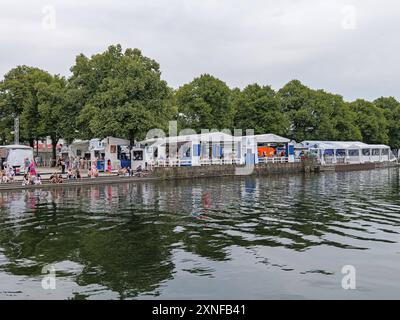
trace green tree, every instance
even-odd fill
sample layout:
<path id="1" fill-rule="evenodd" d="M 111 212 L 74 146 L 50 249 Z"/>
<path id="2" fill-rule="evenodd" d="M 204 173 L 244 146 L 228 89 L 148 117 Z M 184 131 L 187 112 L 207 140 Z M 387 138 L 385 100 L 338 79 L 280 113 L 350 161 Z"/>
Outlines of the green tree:
<path id="1" fill-rule="evenodd" d="M 233 128 L 234 112 L 234 108 L 231 99 L 231 90 L 224 82 L 208 74 L 204 74 L 189 83 L 184 85 L 177 90 L 175 95 L 178 112 L 179 112 L 178 119 L 180 126 L 193 129 L 199 132 L 202 129 L 229 129 Z"/>
<path id="2" fill-rule="evenodd" d="M 52 154 L 53 158 L 56 158 L 56 147 L 61 137 L 70 142 L 74 135 L 75 113 L 68 103 L 68 84 L 65 78 L 58 76 L 54 76 L 49 84 L 42 82 L 37 85 L 38 95 L 37 99 L 39 103 L 38 107 L 39 117 L 39 131 L 42 136 L 50 136 L 52 143 Z"/>
<path id="3" fill-rule="evenodd" d="M 235 127 L 245 130 L 246 129 L 254 129 L 255 134 L 270 133 L 274 133 L 280 135 L 286 135 L 289 128 L 289 119 L 287 114 L 283 113 L 280 102 L 274 90 L 269 86 L 261 86 L 257 84 L 253 84 L 248 86 L 235 97 L 234 104 L 236 110 L 235 121 Z"/>
<path id="4" fill-rule="evenodd" d="M 6 101 L 4 97 L 0 95 L 0 145 L 9 144 L 13 143 L 13 137 L 12 132 L 13 130 L 14 120 L 8 109 Z"/>
<path id="5" fill-rule="evenodd" d="M 81 109 L 80 113 L 77 119 L 77 127 L 80 137 L 87 138 L 113 136 L 123 137 L 133 141 L 139 138 L 143 138 L 148 130 L 154 128 L 165 129 L 173 114 L 173 110 L 171 101 L 172 91 L 162 79 L 159 64 L 155 61 L 142 55 L 141 51 L 137 49 L 127 49 L 123 52 L 120 45 L 111 46 L 104 52 L 88 58 L 82 54 L 77 57 L 75 65 L 71 69 L 73 74 L 70 80 L 70 90 L 74 90 L 79 99 L 77 103 Z"/>
<path id="6" fill-rule="evenodd" d="M 372 103 L 361 99 L 358 99 L 349 105 L 356 114 L 356 123 L 360 130 L 362 135 L 363 141 L 367 143 L 374 144 L 386 144 L 389 142 L 388 131 L 388 123 L 385 117 L 383 110 L 379 108 Z"/>
<path id="7" fill-rule="evenodd" d="M 381 97 L 374 101 L 375 106 L 383 110 L 385 117 L 387 121 L 388 125 L 389 145 L 394 149 L 400 149 L 400 103 L 393 97 Z"/>
<path id="8" fill-rule="evenodd" d="M 307 140 L 361 140 L 361 133 L 355 122 L 355 114 L 346 104 L 341 96 L 328 93 L 322 90 L 313 90 L 307 87 L 297 80 L 293 80 L 287 84 L 279 91 L 283 112 L 287 113 L 290 119 L 290 137 L 298 141 Z"/>
<path id="9" fill-rule="evenodd" d="M 29 143 L 33 148 L 34 141 L 40 138 L 39 125 L 39 118 L 37 94 L 37 85 L 40 83 L 50 83 L 52 76 L 47 72 L 37 68 L 25 66 L 19 66 L 13 69 L 12 69 L 4 76 L 4 80 L 0 82 L 0 94 L 3 100 L 2 112 L 8 114 L 9 117 L 20 117 L 20 140 L 29 142 Z M 10 125 L 8 121 L 6 125 Z"/>

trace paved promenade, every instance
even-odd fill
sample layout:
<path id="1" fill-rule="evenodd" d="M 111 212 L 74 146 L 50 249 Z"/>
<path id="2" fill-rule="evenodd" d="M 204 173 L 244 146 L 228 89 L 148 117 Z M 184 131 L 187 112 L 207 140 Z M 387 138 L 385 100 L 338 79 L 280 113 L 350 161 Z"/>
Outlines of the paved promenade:
<path id="1" fill-rule="evenodd" d="M 61 171 L 59 167 L 52 167 L 54 168 L 48 167 L 37 167 L 36 171 L 41 175 L 41 179 L 44 180 L 48 179 L 52 173 L 57 172 L 57 174 L 61 174 Z M 117 176 L 117 172 L 109 173 L 99 172 L 99 177 L 102 177 Z M 83 178 L 88 176 L 88 170 L 86 169 L 80 169 L 80 172 Z M 15 179 L 17 181 L 22 181 L 23 177 L 23 174 L 19 174 L 21 175 L 16 176 Z M 67 173 L 67 169 L 64 174 L 62 174 L 63 178 L 66 178 Z"/>

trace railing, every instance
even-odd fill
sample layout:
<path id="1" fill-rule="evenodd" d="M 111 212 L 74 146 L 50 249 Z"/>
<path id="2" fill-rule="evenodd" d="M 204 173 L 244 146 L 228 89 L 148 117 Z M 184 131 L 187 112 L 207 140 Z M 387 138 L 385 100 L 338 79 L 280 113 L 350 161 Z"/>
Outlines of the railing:
<path id="1" fill-rule="evenodd" d="M 200 165 L 228 165 L 236 164 L 236 165 L 240 164 L 240 159 L 201 159 L 200 161 Z"/>
<path id="2" fill-rule="evenodd" d="M 288 157 L 264 157 L 262 158 L 258 158 L 258 162 L 261 163 L 287 163 L 288 161 Z"/>
<path id="3" fill-rule="evenodd" d="M 186 166 L 192 166 L 192 160 L 188 159 L 161 159 L 163 160 L 158 159 L 158 160 L 149 161 L 149 165 L 153 167 L 165 167 Z M 199 163 L 201 166 L 212 165 L 230 165 L 234 164 L 239 165 L 240 163 L 240 159 L 201 159 Z"/>
<path id="4" fill-rule="evenodd" d="M 161 160 L 155 160 L 148 162 L 149 166 L 154 167 L 162 167 L 191 166 L 193 165 L 192 160 L 188 159 L 165 159 Z M 232 159 L 223 159 L 216 158 L 212 159 L 202 159 L 198 162 L 200 166 L 218 165 L 240 165 L 242 161 L 238 158 Z M 288 163 L 289 161 L 288 157 L 267 157 L 263 158 L 259 158 L 257 163 Z M 294 162 L 299 162 L 302 160 L 298 158 Z"/>
<path id="5" fill-rule="evenodd" d="M 188 159 L 167 159 L 163 160 L 157 160 L 149 162 L 150 166 L 159 167 L 167 167 L 186 166 L 190 166 L 192 165 L 192 161 Z"/>

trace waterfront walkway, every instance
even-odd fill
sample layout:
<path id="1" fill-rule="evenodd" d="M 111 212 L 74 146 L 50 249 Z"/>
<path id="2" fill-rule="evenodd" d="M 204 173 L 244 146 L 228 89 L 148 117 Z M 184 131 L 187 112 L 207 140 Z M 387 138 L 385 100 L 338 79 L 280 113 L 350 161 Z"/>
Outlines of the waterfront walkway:
<path id="1" fill-rule="evenodd" d="M 22 185 L 23 174 L 18 175 L 14 177 L 14 182 L 6 183 L 0 183 L 0 191 L 15 190 L 26 189 L 57 188 L 71 186 L 93 185 L 104 184 L 110 184 L 128 182 L 148 180 L 152 180 L 157 179 L 147 176 L 148 175 L 142 177 L 134 176 L 119 176 L 116 172 L 110 173 L 99 172 L 99 176 L 95 178 L 88 177 L 88 169 L 81 170 L 82 179 L 66 179 L 67 173 L 62 174 L 58 168 L 40 167 L 37 170 L 41 177 L 42 184 L 34 185 Z M 51 183 L 49 178 L 55 171 L 58 175 L 62 175 L 63 179 L 63 183 Z"/>

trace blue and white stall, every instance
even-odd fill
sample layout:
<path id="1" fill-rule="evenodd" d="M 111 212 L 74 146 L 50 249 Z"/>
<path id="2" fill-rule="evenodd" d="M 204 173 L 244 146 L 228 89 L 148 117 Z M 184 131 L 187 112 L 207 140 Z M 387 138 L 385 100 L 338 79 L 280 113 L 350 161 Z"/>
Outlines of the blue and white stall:
<path id="1" fill-rule="evenodd" d="M 315 154 L 318 160 L 322 165 L 327 164 L 339 164 L 343 163 L 348 164 L 355 164 L 377 162 L 383 162 L 396 161 L 396 160 L 389 146 L 380 144 L 368 144 L 357 141 L 303 141 L 301 144 L 309 148 L 309 152 Z"/>
<path id="2" fill-rule="evenodd" d="M 96 166 L 99 171 L 103 171 L 107 170 L 110 163 L 111 167 L 111 170 L 118 170 L 119 168 L 130 167 L 131 165 L 131 158 L 130 141 L 125 139 L 118 138 L 112 137 L 108 137 L 102 140 L 98 139 L 94 139 L 90 140 L 89 144 L 89 148 L 91 155 L 91 161 L 96 161 Z"/>
<path id="3" fill-rule="evenodd" d="M 132 149 L 132 168 L 136 168 L 139 164 L 143 167 L 150 166 L 192 166 L 213 165 L 236 164 L 256 164 L 265 160 L 258 157 L 258 145 L 269 145 L 282 148 L 285 156 L 279 155 L 270 159 L 273 162 L 294 162 L 294 149 L 291 145 L 289 139 L 272 134 L 244 136 L 235 136 L 222 132 L 210 132 L 208 133 L 184 135 L 169 137 L 148 139 L 140 142 L 138 146 Z"/>

